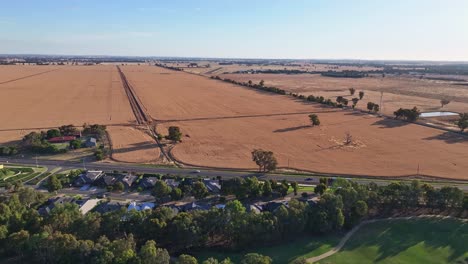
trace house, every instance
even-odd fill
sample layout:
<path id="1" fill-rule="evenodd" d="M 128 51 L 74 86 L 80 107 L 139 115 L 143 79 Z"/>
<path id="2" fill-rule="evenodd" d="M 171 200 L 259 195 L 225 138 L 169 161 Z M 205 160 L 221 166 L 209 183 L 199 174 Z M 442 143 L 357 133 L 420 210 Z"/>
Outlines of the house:
<path id="1" fill-rule="evenodd" d="M 259 204 L 251 204 L 246 206 L 246 211 L 249 212 L 253 213 L 257 213 L 257 214 L 262 212 L 263 211 L 263 207 Z"/>
<path id="2" fill-rule="evenodd" d="M 112 175 L 105 175 L 101 177 L 96 182 L 97 185 L 105 187 L 114 185 L 117 181 L 118 178 L 116 176 Z"/>
<path id="3" fill-rule="evenodd" d="M 104 176 L 104 173 L 101 171 L 93 171 L 89 170 L 84 173 L 80 175 L 74 183 L 75 186 L 82 186 L 88 184 L 94 184 L 99 178 Z"/>
<path id="4" fill-rule="evenodd" d="M 62 136 L 60 137 L 55 137 L 48 139 L 48 142 L 51 143 L 66 143 L 76 139 L 76 137 L 74 136 Z"/>
<path id="5" fill-rule="evenodd" d="M 167 185 L 168 186 L 172 188 L 175 188 L 179 186 L 179 182 L 174 179 L 165 179 L 164 181 Z"/>
<path id="6" fill-rule="evenodd" d="M 152 210 L 155 206 L 155 204 L 150 202 L 146 202 L 142 203 L 131 202 L 128 207 L 127 210 L 128 211 L 134 210 L 139 211 L 148 210 Z"/>
<path id="7" fill-rule="evenodd" d="M 288 207 L 288 202 L 286 201 L 272 201 L 267 203 L 262 206 L 263 210 L 271 212 L 275 212 L 279 207 L 284 206 Z"/>
<path id="8" fill-rule="evenodd" d="M 131 187 L 133 183 L 137 180 L 138 177 L 134 175 L 130 174 L 125 174 L 127 175 L 124 175 L 117 180 L 118 182 L 122 182 L 127 189 Z"/>
<path id="9" fill-rule="evenodd" d="M 219 182 L 219 180 L 216 180 L 204 179 L 203 182 L 208 190 L 210 192 L 215 193 L 219 193 L 221 190 L 221 186 Z"/>
<path id="10" fill-rule="evenodd" d="M 153 188 L 155 184 L 158 180 L 158 178 L 156 177 L 142 177 L 144 178 L 140 180 L 139 186 L 145 189 Z"/>
<path id="11" fill-rule="evenodd" d="M 108 201 L 110 202 L 106 202 L 98 204 L 95 208 L 94 211 L 99 213 L 102 214 L 113 211 L 116 211 L 126 206 L 125 205 L 125 204 L 121 202 L 115 201 Z"/>
<path id="12" fill-rule="evenodd" d="M 85 146 L 89 148 L 94 147 L 98 146 L 97 145 L 97 141 L 96 138 L 91 137 L 87 139 L 85 143 Z"/>
<path id="13" fill-rule="evenodd" d="M 80 207 L 80 210 L 83 215 L 90 211 L 95 207 L 96 207 L 100 200 L 101 199 L 87 199 L 89 200 L 84 200 L 79 203 Z"/>
<path id="14" fill-rule="evenodd" d="M 179 211 L 186 212 L 196 210 L 208 210 L 212 207 L 210 205 L 206 204 L 198 204 L 195 202 L 191 202 L 183 205 L 179 206 Z"/>
<path id="15" fill-rule="evenodd" d="M 58 205 L 67 203 L 71 203 L 75 202 L 75 199 L 71 197 L 61 196 L 63 197 L 58 197 L 50 198 L 46 203 L 46 204 L 38 209 L 39 214 L 43 216 L 48 215 L 52 209 L 56 207 Z"/>

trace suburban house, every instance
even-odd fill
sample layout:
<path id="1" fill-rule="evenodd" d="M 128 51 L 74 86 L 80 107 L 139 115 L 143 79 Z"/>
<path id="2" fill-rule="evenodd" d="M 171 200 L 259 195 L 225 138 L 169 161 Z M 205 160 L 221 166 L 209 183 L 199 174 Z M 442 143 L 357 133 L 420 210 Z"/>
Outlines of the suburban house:
<path id="1" fill-rule="evenodd" d="M 289 201 L 272 201 L 267 203 L 262 206 L 263 210 L 271 212 L 275 212 L 278 208 L 282 206 L 289 207 L 288 202 Z"/>
<path id="2" fill-rule="evenodd" d="M 113 211 L 117 211 L 126 206 L 126 204 L 118 201 L 111 201 L 107 202 L 100 203 L 95 207 L 94 211 L 99 213 L 102 214 Z"/>
<path id="3" fill-rule="evenodd" d="M 48 142 L 51 143 L 66 143 L 76 139 L 76 137 L 74 136 L 62 136 L 60 137 L 55 137 L 48 139 Z"/>
<path id="4" fill-rule="evenodd" d="M 114 185 L 117 181 L 117 177 L 112 175 L 108 175 L 106 174 L 98 179 L 98 181 L 96 181 L 96 184 L 100 186 L 105 187 Z"/>
<path id="5" fill-rule="evenodd" d="M 87 139 L 85 143 L 85 146 L 89 148 L 94 147 L 98 146 L 97 145 L 97 141 L 96 138 L 91 137 Z"/>
<path id="6" fill-rule="evenodd" d="M 87 199 L 89 200 L 85 200 L 77 201 L 77 202 L 80 207 L 80 211 L 83 215 L 87 213 L 93 209 L 95 207 L 96 207 L 100 200 L 101 199 Z"/>
<path id="7" fill-rule="evenodd" d="M 155 204 L 150 202 L 138 203 L 134 201 L 130 203 L 127 209 L 127 211 L 136 210 L 136 211 L 151 210 L 155 207 Z"/>
<path id="8" fill-rule="evenodd" d="M 158 180 L 158 178 L 156 177 L 142 177 L 144 178 L 140 180 L 140 182 L 139 186 L 145 189 L 153 188 L 155 184 Z"/>
<path id="9" fill-rule="evenodd" d="M 131 187 L 133 183 L 137 180 L 138 176 L 136 176 L 131 174 L 128 174 L 124 175 L 117 180 L 118 182 L 122 182 L 127 189 Z"/>
<path id="10" fill-rule="evenodd" d="M 92 171 L 88 170 L 77 178 L 74 183 L 75 186 L 82 186 L 88 184 L 94 184 L 97 180 L 105 175 L 102 171 Z"/>
<path id="11" fill-rule="evenodd" d="M 219 180 L 216 180 L 204 179 L 203 182 L 208 190 L 210 192 L 215 193 L 219 193 L 221 190 L 221 186 L 219 182 Z"/>
<path id="12" fill-rule="evenodd" d="M 75 201 L 75 199 L 71 197 L 68 197 L 65 196 L 61 197 L 57 197 L 51 198 L 47 201 L 45 205 L 41 206 L 38 210 L 39 214 L 43 216 L 48 215 L 52 209 L 56 206 L 60 204 L 71 203 Z"/>
<path id="13" fill-rule="evenodd" d="M 100 199 L 75 200 L 77 199 L 70 197 L 63 196 L 61 197 L 55 197 L 48 200 L 45 205 L 39 208 L 38 211 L 40 215 L 44 216 L 49 214 L 52 209 L 61 204 L 70 203 L 74 203 L 78 205 L 81 213 L 85 214 L 91 210 L 98 204 L 99 200 Z"/>
<path id="14" fill-rule="evenodd" d="M 164 181 L 167 185 L 168 186 L 172 188 L 178 187 L 179 186 L 179 182 L 174 179 L 165 179 Z"/>

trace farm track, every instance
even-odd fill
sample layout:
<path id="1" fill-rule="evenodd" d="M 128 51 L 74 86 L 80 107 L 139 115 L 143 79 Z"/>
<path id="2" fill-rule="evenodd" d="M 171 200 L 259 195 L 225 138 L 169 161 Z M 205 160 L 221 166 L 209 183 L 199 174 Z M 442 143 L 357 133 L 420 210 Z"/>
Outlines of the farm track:
<path id="1" fill-rule="evenodd" d="M 169 155 L 165 151 L 163 146 L 159 140 L 154 126 L 151 124 L 153 120 L 149 114 L 143 109 L 145 109 L 143 105 L 136 94 L 133 88 L 128 81 L 125 75 L 118 65 L 116 66 L 119 72 L 125 90 L 131 107 L 136 119 L 138 125 L 146 125 L 147 128 L 150 135 L 156 142 L 160 150 L 160 159 L 165 160 L 169 162 L 173 162 Z"/>
<path id="2" fill-rule="evenodd" d="M 135 92 L 129 83 L 126 77 L 122 71 L 119 66 L 117 66 L 121 79 L 131 107 L 136 119 L 137 123 L 137 124 L 141 125 L 148 124 L 148 123 L 151 119 L 148 114 L 144 111 L 144 108 L 141 103 L 138 99 Z"/>
<path id="3" fill-rule="evenodd" d="M 60 69 L 53 69 L 55 70 L 50 70 L 34 74 L 25 76 L 18 78 L 17 78 L 2 82 L 0 82 L 0 85 L 13 82 L 29 78 L 44 74 L 55 71 L 57 71 Z"/>

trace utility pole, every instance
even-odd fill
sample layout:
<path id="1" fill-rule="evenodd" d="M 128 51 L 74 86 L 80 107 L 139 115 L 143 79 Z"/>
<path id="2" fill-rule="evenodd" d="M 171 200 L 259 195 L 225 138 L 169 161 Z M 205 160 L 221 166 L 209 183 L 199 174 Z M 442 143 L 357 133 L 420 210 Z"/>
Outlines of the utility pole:
<path id="1" fill-rule="evenodd" d="M 421 175 L 419 174 L 420 172 L 420 165 L 418 162 L 417 172 L 417 176 Z"/>
<path id="2" fill-rule="evenodd" d="M 38 168 L 38 159 L 36 154 L 35 158 L 36 164 L 36 168 Z"/>
<path id="3" fill-rule="evenodd" d="M 83 160 L 83 166 L 84 170 L 86 170 L 85 163 L 85 158 L 83 158 L 82 162 Z"/>
<path id="4" fill-rule="evenodd" d="M 385 92 L 381 91 L 380 106 L 380 112 L 383 112 L 383 95 L 384 93 Z"/>

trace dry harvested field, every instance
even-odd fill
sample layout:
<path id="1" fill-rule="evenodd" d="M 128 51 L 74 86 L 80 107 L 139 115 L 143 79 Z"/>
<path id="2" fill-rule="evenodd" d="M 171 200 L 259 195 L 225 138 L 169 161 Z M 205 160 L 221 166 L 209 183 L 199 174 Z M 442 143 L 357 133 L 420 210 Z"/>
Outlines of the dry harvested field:
<path id="1" fill-rule="evenodd" d="M 143 131 L 142 131 L 130 126 L 112 126 L 108 127 L 108 131 L 111 136 L 113 151 L 112 158 L 117 161 L 140 163 L 148 163 L 157 161 L 160 155 L 159 148 L 153 138 L 152 138 Z"/>
<path id="2" fill-rule="evenodd" d="M 0 65 L 0 84 L 8 82 L 14 81 L 21 78 L 28 78 L 33 76 L 38 75 L 44 74 L 51 71 L 57 70 L 59 66 L 45 66 L 27 65 L 23 66 L 15 65 Z"/>
<path id="3" fill-rule="evenodd" d="M 327 71 L 331 70 L 336 71 L 343 71 L 348 70 L 365 71 L 380 70 L 383 68 L 364 66 L 361 67 L 357 66 L 346 66 L 340 65 L 320 64 L 316 64 L 300 62 L 294 62 L 284 65 L 268 65 L 260 64 L 246 65 L 234 64 L 226 65 L 222 65 L 216 62 L 206 61 L 195 61 L 200 67 L 187 67 L 190 62 L 184 63 L 168 63 L 162 62 L 169 66 L 176 67 L 181 67 L 186 71 L 199 74 L 203 74 L 209 76 L 222 74 L 227 73 L 231 73 L 239 71 L 257 70 L 283 70 L 285 69 L 290 70 L 313 71 Z M 203 67 L 209 64 L 210 67 L 206 68 L 207 67 Z"/>
<path id="4" fill-rule="evenodd" d="M 186 163 L 205 166 L 240 168 L 253 168 L 255 164 L 251 161 L 250 152 L 255 148 L 271 149 L 278 158 L 280 167 L 288 166 L 308 170 L 334 173 L 384 176 L 415 175 L 419 164 L 421 174 L 462 179 L 466 179 L 468 164 L 465 159 L 468 141 L 450 133 L 417 125 L 334 109 L 324 108 L 317 105 L 298 102 L 286 96 L 276 95 L 260 92 L 195 75 L 148 66 L 124 66 L 123 70 L 145 106 L 154 119 L 159 120 L 157 129 L 161 133 L 167 134 L 167 127 L 173 125 L 179 126 L 184 134 L 189 135 L 171 151 L 176 158 Z M 318 113 L 323 126 L 313 128 L 309 126 L 307 113 Z M 351 146 L 342 146 L 344 134 L 348 131 L 353 135 L 355 144 Z"/>
<path id="5" fill-rule="evenodd" d="M 11 143 L 20 139 L 32 129 L 37 130 L 55 127 L 67 124 L 72 124 L 80 126 L 84 123 L 94 123 L 110 125 L 135 123 L 135 118 L 132 112 L 115 65 L 85 66 L 19 66 L 2 66 L 0 73 L 0 97 L 2 101 L 3 111 L 0 111 L 0 144 Z M 134 144 L 148 144 L 148 138 L 140 131 L 134 131 L 130 133 L 128 128 L 117 129 L 111 128 L 110 135 L 119 150 L 129 148 L 127 158 L 121 151 L 117 155 L 117 159 L 140 161 L 140 153 L 144 153 L 144 157 L 157 156 L 157 150 L 137 151 L 130 148 Z M 150 160 L 144 158 L 144 162 Z M 14 81 L 4 82 L 10 80 Z"/>
<path id="6" fill-rule="evenodd" d="M 363 90 L 366 94 L 362 102 L 358 103 L 358 108 L 366 108 L 367 102 L 371 102 L 380 103 L 381 91 L 384 91 L 383 100 L 383 111 L 385 114 L 392 115 L 394 111 L 401 107 L 406 108 L 411 108 L 415 105 L 423 111 L 437 111 L 442 110 L 447 111 L 464 112 L 468 111 L 468 86 L 455 85 L 449 82 L 414 78 L 408 77 L 396 77 L 388 76 L 384 78 L 375 76 L 355 79 L 349 78 L 338 78 L 324 77 L 317 74 L 303 74 L 297 75 L 275 74 L 226 74 L 219 77 L 223 78 L 227 78 L 246 82 L 251 79 L 255 84 L 261 80 L 265 80 L 265 85 L 278 87 L 293 92 L 308 95 L 324 96 L 326 98 L 335 98 L 338 96 L 344 96 L 350 99 L 357 97 L 358 91 L 355 96 L 350 96 L 348 89 L 352 87 L 359 91 Z M 457 99 L 442 109 L 440 107 L 440 99 L 450 95 Z"/>

